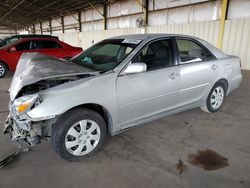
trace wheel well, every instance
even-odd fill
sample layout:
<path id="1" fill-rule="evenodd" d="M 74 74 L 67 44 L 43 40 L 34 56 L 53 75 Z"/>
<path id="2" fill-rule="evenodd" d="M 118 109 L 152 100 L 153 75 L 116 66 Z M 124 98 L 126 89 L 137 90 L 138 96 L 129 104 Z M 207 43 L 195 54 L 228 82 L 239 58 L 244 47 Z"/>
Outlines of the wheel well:
<path id="1" fill-rule="evenodd" d="M 9 72 L 10 69 L 8 65 L 8 64 L 1 60 L 0 61 L 0 62 L 6 65 Z"/>
<path id="2" fill-rule="evenodd" d="M 63 59 L 68 60 L 72 58 L 71 56 L 67 56 L 63 57 Z"/>
<path id="3" fill-rule="evenodd" d="M 218 80 L 216 83 L 217 85 L 217 83 L 221 83 L 225 86 L 225 90 L 227 91 L 225 91 L 227 94 L 228 85 L 228 81 L 227 80 L 223 78 L 223 79 Z"/>
<path id="4" fill-rule="evenodd" d="M 75 107 L 69 110 L 71 110 L 77 108 L 83 108 L 92 110 L 98 113 L 103 117 L 105 121 L 107 126 L 107 130 L 108 130 L 110 134 L 112 129 L 113 124 L 112 122 L 112 118 L 110 114 L 107 109 L 102 106 L 98 104 L 90 103 L 86 103 L 88 104 L 83 104 Z"/>

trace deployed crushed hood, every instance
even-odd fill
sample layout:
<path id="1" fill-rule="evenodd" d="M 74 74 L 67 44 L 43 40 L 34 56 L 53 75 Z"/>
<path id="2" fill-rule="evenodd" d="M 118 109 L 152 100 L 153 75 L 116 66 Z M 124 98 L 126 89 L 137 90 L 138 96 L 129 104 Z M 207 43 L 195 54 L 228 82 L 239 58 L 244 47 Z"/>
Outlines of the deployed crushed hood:
<path id="1" fill-rule="evenodd" d="M 21 57 L 18 63 L 15 74 L 14 74 L 11 85 L 9 90 L 10 94 L 10 99 L 13 101 L 17 95 L 20 90 L 24 87 L 37 82 L 43 80 L 54 78 L 74 75 L 89 74 L 99 74 L 95 71 L 70 62 L 65 60 L 56 58 L 42 54 L 38 53 L 24 53 Z"/>

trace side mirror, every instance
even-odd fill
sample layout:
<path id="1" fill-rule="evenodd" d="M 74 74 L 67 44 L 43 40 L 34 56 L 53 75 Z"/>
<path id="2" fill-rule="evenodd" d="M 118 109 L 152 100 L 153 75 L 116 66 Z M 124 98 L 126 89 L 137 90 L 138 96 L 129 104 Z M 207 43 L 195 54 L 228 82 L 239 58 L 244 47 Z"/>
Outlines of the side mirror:
<path id="1" fill-rule="evenodd" d="M 12 52 L 18 51 L 17 50 L 15 46 L 14 46 L 12 47 L 11 47 L 9 51 Z"/>
<path id="2" fill-rule="evenodd" d="M 133 63 L 128 65 L 124 72 L 124 74 L 132 74 L 136 73 L 145 72 L 147 69 L 147 65 L 145 63 L 141 62 L 136 62 L 138 63 Z"/>

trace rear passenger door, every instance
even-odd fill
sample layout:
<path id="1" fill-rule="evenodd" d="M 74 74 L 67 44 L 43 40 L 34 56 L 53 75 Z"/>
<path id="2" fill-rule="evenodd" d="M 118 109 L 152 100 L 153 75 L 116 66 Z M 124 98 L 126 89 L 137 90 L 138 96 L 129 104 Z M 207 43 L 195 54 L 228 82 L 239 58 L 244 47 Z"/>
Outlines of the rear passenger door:
<path id="1" fill-rule="evenodd" d="M 61 45 L 55 41 L 51 40 L 38 40 L 39 52 L 45 54 L 61 58 L 64 58 L 62 51 L 63 49 Z"/>
<path id="2" fill-rule="evenodd" d="M 213 54 L 201 44 L 197 41 L 193 39 L 187 38 L 176 38 L 176 43 L 178 48 L 179 56 L 180 80 L 180 106 L 191 105 L 197 105 L 201 103 L 202 99 L 207 91 L 211 88 L 218 75 L 219 67 L 220 66 Z"/>

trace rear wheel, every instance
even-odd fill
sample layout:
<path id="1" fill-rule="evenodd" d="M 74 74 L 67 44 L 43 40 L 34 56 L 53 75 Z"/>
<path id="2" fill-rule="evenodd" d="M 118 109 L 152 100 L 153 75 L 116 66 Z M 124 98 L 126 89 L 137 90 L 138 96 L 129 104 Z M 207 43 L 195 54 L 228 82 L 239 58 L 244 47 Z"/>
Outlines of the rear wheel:
<path id="1" fill-rule="evenodd" d="M 58 119 L 53 128 L 51 137 L 52 145 L 55 151 L 64 159 L 71 161 L 76 161 L 80 159 L 88 157 L 92 155 L 101 149 L 104 143 L 107 133 L 106 124 L 104 120 L 101 115 L 94 111 L 86 109 L 75 109 L 70 111 L 62 116 L 62 117 Z"/>
<path id="2" fill-rule="evenodd" d="M 206 106 L 201 108 L 204 109 L 202 110 L 212 113 L 216 112 L 220 110 L 223 104 L 225 98 L 226 92 L 226 87 L 224 83 L 219 82 L 214 85 L 214 86 L 211 90 L 209 94 L 206 102 Z"/>
<path id="3" fill-rule="evenodd" d="M 0 62 L 0 78 L 4 78 L 7 74 L 8 70 L 8 68 L 6 64 L 2 62 Z"/>

